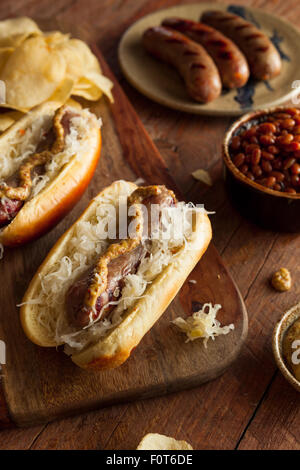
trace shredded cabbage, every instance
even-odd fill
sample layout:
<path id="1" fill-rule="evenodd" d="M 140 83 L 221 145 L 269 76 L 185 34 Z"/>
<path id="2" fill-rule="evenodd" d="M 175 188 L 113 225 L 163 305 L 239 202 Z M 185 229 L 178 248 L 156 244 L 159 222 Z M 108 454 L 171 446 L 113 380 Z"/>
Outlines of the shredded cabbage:
<path id="1" fill-rule="evenodd" d="M 101 312 L 96 322 L 91 319 L 88 326 L 82 329 L 77 329 L 69 323 L 63 306 L 69 287 L 85 272 L 93 266 L 100 255 L 104 253 L 111 242 L 107 236 L 106 229 L 110 222 L 115 222 L 120 207 L 118 202 L 124 200 L 127 209 L 128 185 L 122 181 L 119 181 L 119 200 L 113 196 L 103 196 L 99 200 L 94 216 L 88 220 L 81 220 L 74 225 L 72 236 L 67 243 L 67 255 L 57 260 L 54 264 L 49 266 L 49 270 L 41 279 L 41 289 L 38 298 L 33 300 L 37 306 L 36 310 L 38 319 L 53 336 L 57 345 L 65 344 L 65 352 L 69 355 L 79 351 L 91 344 L 95 343 L 109 331 L 120 323 L 125 312 L 139 299 L 146 295 L 147 286 L 174 260 L 177 255 L 187 248 L 185 234 L 176 239 L 165 239 L 143 240 L 148 255 L 142 258 L 136 273 L 127 275 L 125 279 L 120 298 L 108 304 L 115 306 L 109 317 L 101 321 Z M 187 219 L 185 229 L 190 228 Z M 110 210 L 113 205 L 116 211 Z M 37 307 L 42 304 L 42 308 Z"/>
<path id="2" fill-rule="evenodd" d="M 234 324 L 227 325 L 222 327 L 219 321 L 216 319 L 217 313 L 222 307 L 221 305 L 217 304 L 213 306 L 211 303 L 205 303 L 201 309 L 185 319 L 179 317 L 171 322 L 187 335 L 187 339 L 186 342 L 193 341 L 199 338 L 204 338 L 204 345 L 206 348 L 209 337 L 214 340 L 216 336 L 229 334 L 227 333 L 234 329 Z"/>
<path id="3" fill-rule="evenodd" d="M 33 179 L 32 191 L 29 199 L 34 197 L 50 184 L 66 163 L 80 150 L 83 152 L 88 146 L 89 129 L 97 121 L 97 125 L 101 126 L 101 121 L 93 114 L 86 109 L 81 112 L 80 116 L 74 116 L 70 121 L 70 132 L 66 137 L 64 150 L 58 154 L 54 154 L 53 157 L 47 164 L 43 175 L 36 175 Z M 9 176 L 13 175 L 24 161 L 31 155 L 36 152 L 38 144 L 43 140 L 46 134 L 52 125 L 54 112 L 51 115 L 39 116 L 25 129 L 21 129 L 11 136 L 3 149 L 0 148 L 0 164 L 1 172 L 0 176 L 1 180 L 6 180 Z M 68 108 L 76 113 L 76 109 Z"/>

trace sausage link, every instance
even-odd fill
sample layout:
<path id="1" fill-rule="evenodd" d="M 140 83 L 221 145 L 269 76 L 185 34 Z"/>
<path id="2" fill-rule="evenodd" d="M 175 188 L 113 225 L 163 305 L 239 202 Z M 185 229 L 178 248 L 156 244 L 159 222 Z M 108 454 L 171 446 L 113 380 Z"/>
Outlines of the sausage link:
<path id="1" fill-rule="evenodd" d="M 82 328 L 97 320 L 106 318 L 115 306 L 114 302 L 120 298 L 125 278 L 128 274 L 134 274 L 136 271 L 142 258 L 147 255 L 147 250 L 141 240 L 144 230 L 143 212 L 136 206 L 141 204 L 145 207 L 148 213 L 148 233 L 151 226 L 151 206 L 155 204 L 159 205 L 160 209 L 164 207 L 169 207 L 175 204 L 176 200 L 174 193 L 168 190 L 163 186 L 149 186 L 147 187 L 141 187 L 132 193 L 128 200 L 128 207 L 135 206 L 135 215 L 131 218 L 136 221 L 136 237 L 125 239 L 110 245 L 104 254 L 100 256 L 94 267 L 85 272 L 69 289 L 66 296 L 66 309 L 68 318 L 70 324 L 76 327 Z"/>
<path id="2" fill-rule="evenodd" d="M 252 24 L 237 15 L 217 10 L 207 11 L 201 16 L 201 21 L 220 31 L 236 43 L 242 51 L 248 61 L 251 73 L 255 79 L 268 80 L 278 75 L 281 70 L 281 61 L 279 53 L 268 37 Z"/>
<path id="3" fill-rule="evenodd" d="M 205 24 L 196 22 L 191 20 L 183 19 L 176 17 L 173 17 L 163 20 L 162 25 L 176 30 L 184 34 L 194 41 L 202 45 L 213 59 L 219 71 L 224 87 L 231 88 L 242 87 L 248 80 L 250 72 L 246 58 L 240 50 L 232 41 L 217 30 Z"/>
<path id="4" fill-rule="evenodd" d="M 150 54 L 176 68 L 178 72 L 184 80 L 187 91 L 192 98 L 199 102 L 206 103 L 215 99 L 220 95 L 222 87 L 220 76 L 217 68 L 212 59 L 201 45 L 196 43 L 182 34 L 169 28 L 160 26 L 147 29 L 143 35 L 143 44 L 145 48 Z"/>

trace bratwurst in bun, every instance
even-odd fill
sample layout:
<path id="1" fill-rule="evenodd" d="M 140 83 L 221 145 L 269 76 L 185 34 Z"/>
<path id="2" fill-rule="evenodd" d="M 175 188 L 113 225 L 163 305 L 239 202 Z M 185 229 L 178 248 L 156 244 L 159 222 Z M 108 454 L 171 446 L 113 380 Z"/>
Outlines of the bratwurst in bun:
<path id="1" fill-rule="evenodd" d="M 131 351 L 141 340 L 166 309 L 181 287 L 187 277 L 206 250 L 211 238 L 211 227 L 209 219 L 204 209 L 178 202 L 173 192 L 162 186 L 152 186 L 138 187 L 131 182 L 117 181 L 97 195 L 79 218 L 54 246 L 32 280 L 24 297 L 21 309 L 21 321 L 26 335 L 35 343 L 41 346 L 58 346 L 64 344 L 66 353 L 71 355 L 72 361 L 80 367 L 100 370 L 117 367 L 129 357 Z M 126 217 L 122 216 L 126 207 Z"/>
<path id="2" fill-rule="evenodd" d="M 55 224 L 74 206 L 85 190 L 92 177 L 100 155 L 101 137 L 98 120 L 95 115 L 86 110 L 65 105 L 61 107 L 59 103 L 53 102 L 48 102 L 35 108 L 23 117 L 0 136 L 0 244 L 8 246 L 21 245 L 38 237 L 47 231 Z"/>

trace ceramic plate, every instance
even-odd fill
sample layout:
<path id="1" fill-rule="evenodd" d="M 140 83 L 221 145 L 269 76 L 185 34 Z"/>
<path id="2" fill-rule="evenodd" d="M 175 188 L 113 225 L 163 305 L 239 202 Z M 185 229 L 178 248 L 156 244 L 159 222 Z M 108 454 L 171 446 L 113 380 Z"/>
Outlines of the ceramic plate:
<path id="1" fill-rule="evenodd" d="M 300 32 L 291 24 L 276 16 L 267 13 L 262 10 L 235 5 L 225 5 L 213 4 L 213 9 L 227 10 L 255 23 L 262 31 L 268 35 L 279 51 L 282 59 L 282 71 L 279 76 L 269 81 L 252 82 L 251 78 L 244 87 L 228 91 L 224 91 L 219 98 L 207 104 L 200 104 L 192 100 L 187 94 L 181 78 L 172 68 L 156 60 L 146 53 L 142 45 L 141 38 L 144 31 L 149 27 L 159 25 L 163 19 L 169 16 L 177 16 L 197 21 L 204 11 L 212 8 L 212 3 L 203 3 L 172 7 L 157 11 L 144 17 L 132 25 L 124 34 L 119 45 L 119 60 L 122 71 L 129 82 L 142 93 L 152 100 L 171 108 L 191 113 L 213 115 L 239 115 L 252 110 L 279 105 L 300 94 L 300 90 L 291 86 L 298 79 L 300 84 L 300 74 L 298 64 L 300 49 Z"/>

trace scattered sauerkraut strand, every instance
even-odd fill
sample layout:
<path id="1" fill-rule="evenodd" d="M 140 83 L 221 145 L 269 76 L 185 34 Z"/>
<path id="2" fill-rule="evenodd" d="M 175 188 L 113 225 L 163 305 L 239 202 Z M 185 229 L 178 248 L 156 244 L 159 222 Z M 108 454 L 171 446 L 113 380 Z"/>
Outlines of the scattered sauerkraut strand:
<path id="1" fill-rule="evenodd" d="M 204 345 L 206 348 L 209 337 L 214 340 L 216 336 L 229 334 L 227 333 L 234 329 L 234 324 L 227 325 L 222 327 L 219 321 L 216 319 L 217 313 L 222 307 L 221 305 L 217 304 L 213 306 L 211 303 L 205 303 L 201 309 L 185 319 L 179 317 L 171 322 L 187 335 L 187 342 L 200 338 L 204 338 Z"/>

